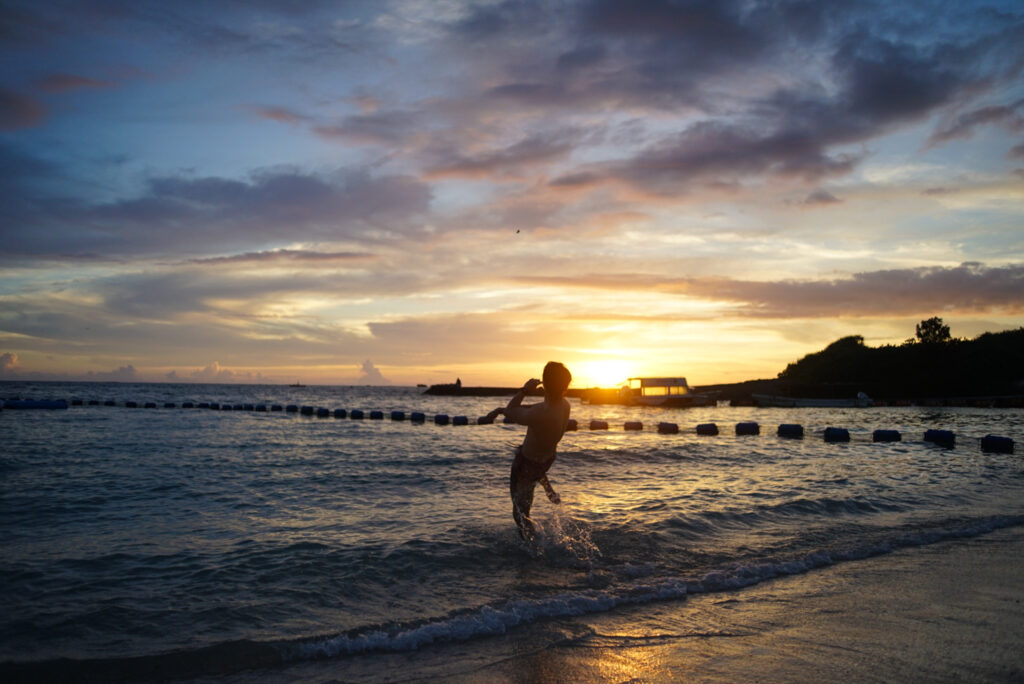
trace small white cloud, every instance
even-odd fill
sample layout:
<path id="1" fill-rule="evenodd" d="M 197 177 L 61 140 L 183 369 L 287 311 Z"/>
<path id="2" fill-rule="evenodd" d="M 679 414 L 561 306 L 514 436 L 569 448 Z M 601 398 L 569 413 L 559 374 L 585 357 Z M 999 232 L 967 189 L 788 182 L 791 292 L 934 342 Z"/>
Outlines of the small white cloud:
<path id="1" fill-rule="evenodd" d="M 0 355 L 0 375 L 5 375 L 14 373 L 18 364 L 18 357 L 16 353 L 8 352 Z"/>
<path id="2" fill-rule="evenodd" d="M 371 360 L 365 360 L 361 367 L 361 374 L 358 380 L 360 384 L 378 385 L 379 384 L 390 384 L 390 381 L 385 378 L 379 369 L 375 367 Z"/>

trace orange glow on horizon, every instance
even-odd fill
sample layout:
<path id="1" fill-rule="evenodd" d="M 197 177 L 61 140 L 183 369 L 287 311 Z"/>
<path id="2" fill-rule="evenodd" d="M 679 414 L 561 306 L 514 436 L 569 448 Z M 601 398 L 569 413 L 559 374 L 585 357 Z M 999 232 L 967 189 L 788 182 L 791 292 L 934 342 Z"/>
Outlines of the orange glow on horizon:
<path id="1" fill-rule="evenodd" d="M 601 359 L 603 360 L 584 361 L 569 365 L 570 370 L 573 374 L 573 386 L 580 388 L 592 387 L 613 388 L 619 387 L 626 382 L 627 378 L 634 374 L 634 365 L 628 361 L 616 359 Z"/>

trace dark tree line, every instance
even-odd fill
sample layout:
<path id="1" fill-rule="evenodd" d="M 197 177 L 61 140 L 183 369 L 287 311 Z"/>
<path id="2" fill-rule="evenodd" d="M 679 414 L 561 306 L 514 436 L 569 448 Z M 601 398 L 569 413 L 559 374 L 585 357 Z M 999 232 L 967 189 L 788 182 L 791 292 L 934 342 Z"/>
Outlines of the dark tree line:
<path id="1" fill-rule="evenodd" d="M 865 346 L 863 336 L 857 335 L 840 338 L 821 351 L 809 354 L 786 368 L 778 377 L 781 384 L 794 386 L 831 385 L 851 392 L 864 391 L 876 398 L 956 397 L 1024 394 L 1024 328 L 997 333 L 985 333 L 972 340 L 953 338 L 941 318 L 934 317 L 918 323 L 915 337 L 901 345 Z"/>

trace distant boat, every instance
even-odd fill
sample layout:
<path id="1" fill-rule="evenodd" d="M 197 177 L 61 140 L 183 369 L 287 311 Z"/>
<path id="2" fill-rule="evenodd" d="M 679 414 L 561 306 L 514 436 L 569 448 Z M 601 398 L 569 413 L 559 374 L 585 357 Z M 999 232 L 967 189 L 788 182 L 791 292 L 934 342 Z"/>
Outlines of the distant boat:
<path id="1" fill-rule="evenodd" d="M 696 393 L 688 385 L 685 377 L 656 377 L 652 378 L 628 378 L 628 385 L 623 387 L 628 404 L 634 405 L 667 407 L 688 407 L 714 405 L 715 401 L 715 395 L 707 393 Z"/>
<path id="2" fill-rule="evenodd" d="M 583 396 L 585 402 L 593 404 L 623 404 L 627 405 L 678 408 L 714 405 L 717 398 L 714 393 L 696 393 L 688 385 L 685 377 L 646 377 L 644 378 L 631 378 L 618 390 L 608 390 L 596 389 L 584 391 Z"/>
<path id="3" fill-rule="evenodd" d="M 419 388 L 426 388 L 427 386 L 427 385 L 422 383 L 418 383 L 417 386 Z"/>
<path id="4" fill-rule="evenodd" d="M 856 398 L 825 399 L 793 397 L 759 394 L 751 394 L 752 398 L 758 406 L 767 407 L 785 407 L 789 408 L 806 407 L 835 408 L 861 408 L 875 406 L 874 401 L 863 392 L 859 392 Z"/>
<path id="5" fill-rule="evenodd" d="M 291 384 L 288 385 L 288 387 L 292 387 L 299 388 L 307 386 L 298 382 Z"/>

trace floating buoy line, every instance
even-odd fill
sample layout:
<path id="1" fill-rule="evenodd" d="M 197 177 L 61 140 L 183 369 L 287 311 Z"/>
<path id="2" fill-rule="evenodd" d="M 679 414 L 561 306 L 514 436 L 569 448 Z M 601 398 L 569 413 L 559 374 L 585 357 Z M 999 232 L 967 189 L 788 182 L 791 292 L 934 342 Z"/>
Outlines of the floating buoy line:
<path id="1" fill-rule="evenodd" d="M 384 420 L 385 414 L 382 410 L 332 409 L 303 405 L 201 402 L 162 402 L 163 409 L 202 409 L 206 410 L 297 414 L 308 417 L 380 421 Z M 67 409 L 71 406 L 119 406 L 115 400 L 51 400 L 9 399 L 0 401 L 0 410 L 27 410 L 31 409 L 54 410 Z M 980 447 L 983 452 L 1014 454 L 1015 443 L 1011 438 L 989 434 L 980 439 Z M 495 422 L 484 417 L 471 420 L 467 415 L 434 414 L 430 420 L 437 426 L 461 426 L 489 424 Z M 950 430 L 929 429 L 924 432 L 922 441 L 952 450 L 956 445 L 956 434 Z M 390 421 L 422 424 L 429 421 L 425 412 L 392 410 L 389 414 Z M 842 443 L 851 441 L 850 431 L 845 428 L 829 426 L 822 433 L 823 442 Z M 799 440 L 805 438 L 803 425 L 786 423 L 778 426 L 776 433 L 779 438 Z M 903 441 L 900 431 L 890 429 L 873 430 L 871 441 L 887 443 Z M 757 422 L 745 421 L 734 424 L 735 436 L 760 436 L 761 427 Z M 700 423 L 691 431 L 700 436 L 715 436 L 721 433 L 716 423 Z M 659 422 L 655 428 L 657 434 L 672 435 L 690 431 L 682 431 L 676 422 Z M 158 409 L 158 402 L 124 401 L 122 407 L 133 409 Z M 611 430 L 607 420 L 589 420 L 589 431 L 599 432 Z M 625 421 L 622 429 L 626 432 L 640 432 L 645 430 L 642 421 Z M 580 425 L 576 419 L 569 419 L 566 432 L 580 431 Z M 502 423 L 511 423 L 506 417 Z"/>

